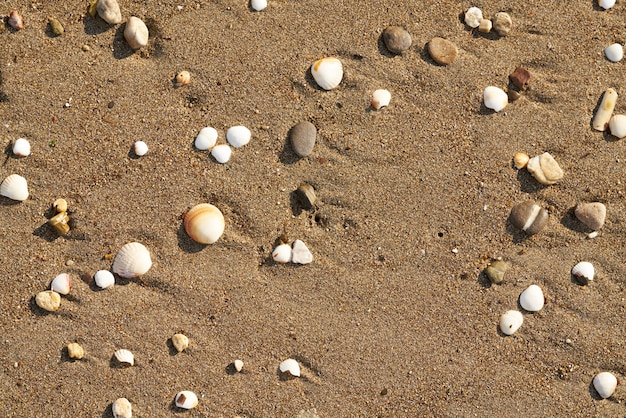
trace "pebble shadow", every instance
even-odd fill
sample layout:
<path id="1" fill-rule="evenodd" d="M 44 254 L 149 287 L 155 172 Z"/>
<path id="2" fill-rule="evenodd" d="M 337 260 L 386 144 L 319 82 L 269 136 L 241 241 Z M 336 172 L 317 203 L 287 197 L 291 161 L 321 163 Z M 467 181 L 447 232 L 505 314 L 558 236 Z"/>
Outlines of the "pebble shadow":
<path id="1" fill-rule="evenodd" d="M 571 207 L 565 214 L 561 219 L 561 224 L 565 227 L 573 231 L 587 234 L 593 231 L 583 224 L 576 218 L 575 213 L 575 207 Z"/>
<path id="2" fill-rule="evenodd" d="M 593 400 L 600 401 L 604 399 L 599 395 L 599 394 L 595 388 L 595 387 L 593 384 L 593 380 L 591 380 L 588 387 L 589 393 Z M 612 396 L 608 398 L 608 400 L 613 400 Z"/>
<path id="3" fill-rule="evenodd" d="M 98 17 L 92 18 L 87 12 L 83 20 L 85 34 L 90 35 L 98 35 L 103 33 L 115 27 L 110 25 L 103 20 Z"/>
<path id="4" fill-rule="evenodd" d="M 506 233 L 512 236 L 513 243 L 518 244 L 528 239 L 530 237 L 525 232 L 520 230 L 513 225 L 511 221 L 511 216 L 509 213 L 506 223 Z"/>
<path id="5" fill-rule="evenodd" d="M 48 222 L 41 225 L 33 231 L 33 235 L 40 237 L 48 242 L 52 242 L 56 241 L 59 237 L 56 231 L 50 226 Z"/>
<path id="6" fill-rule="evenodd" d="M 485 289 L 490 289 L 493 285 L 489 279 L 486 273 L 486 269 L 483 269 L 478 276 L 477 282 Z"/>
<path id="7" fill-rule="evenodd" d="M 136 160 L 137 160 L 141 157 L 135 153 L 134 148 L 134 143 L 130 148 L 127 155 L 129 159 Z"/>
<path id="8" fill-rule="evenodd" d="M 397 56 L 403 54 L 397 54 L 392 52 L 388 50 L 384 42 L 383 34 L 382 31 L 378 38 L 377 43 L 378 50 L 380 54 L 384 56 L 389 58 L 393 58 Z"/>
<path id="9" fill-rule="evenodd" d="M 102 418 L 114 418 L 112 407 L 113 403 L 111 402 L 102 414 Z M 134 410 L 133 412 L 135 412 Z"/>
<path id="10" fill-rule="evenodd" d="M 113 42 L 113 55 L 115 59 L 124 59 L 131 56 L 135 53 L 125 40 L 124 35 L 124 30 L 126 26 L 126 23 L 123 23 L 117 28 Z"/>
<path id="11" fill-rule="evenodd" d="M 182 221 L 177 233 L 178 245 L 180 249 L 187 253 L 192 254 L 197 253 L 203 250 L 208 245 L 198 243 L 190 238 L 186 232 Z"/>
<path id="12" fill-rule="evenodd" d="M 225 371 L 227 374 L 232 376 L 237 374 L 238 373 L 235 367 L 234 362 L 230 362 L 225 368 Z"/>
<path id="13" fill-rule="evenodd" d="M 537 192 L 546 188 L 547 186 L 537 182 L 531 174 L 525 169 L 519 169 L 517 173 L 517 179 L 520 184 L 520 190 L 525 193 L 533 193 Z"/>
<path id="14" fill-rule="evenodd" d="M 171 357 L 175 356 L 179 353 L 175 347 L 174 346 L 171 338 L 168 338 L 166 341 L 166 345 L 168 349 L 169 354 Z"/>
<path id="15" fill-rule="evenodd" d="M 280 163 L 287 165 L 291 165 L 296 163 L 302 158 L 296 154 L 291 145 L 291 141 L 290 140 L 291 134 L 293 127 L 292 127 L 287 134 L 284 141 L 283 146 L 282 152 L 280 154 Z"/>

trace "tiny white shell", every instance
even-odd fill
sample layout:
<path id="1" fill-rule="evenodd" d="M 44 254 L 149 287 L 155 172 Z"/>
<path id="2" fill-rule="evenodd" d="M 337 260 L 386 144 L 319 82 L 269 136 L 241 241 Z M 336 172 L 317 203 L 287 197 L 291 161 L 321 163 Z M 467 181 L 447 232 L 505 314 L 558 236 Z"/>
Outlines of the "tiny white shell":
<path id="1" fill-rule="evenodd" d="M 112 411 L 114 418 L 132 418 L 132 406 L 128 399 L 124 398 L 120 398 L 113 402 L 112 407 Z"/>
<path id="2" fill-rule="evenodd" d="M 220 238 L 224 231 L 225 227 L 225 222 L 223 214 L 216 206 L 206 203 L 202 203 L 191 208 L 184 216 L 184 228 L 188 235 L 195 241 L 202 244 L 213 244 Z"/>
<path id="3" fill-rule="evenodd" d="M 523 322 L 523 317 L 520 311 L 513 310 L 509 310 L 503 314 L 500 318 L 499 326 L 502 332 L 507 335 L 511 335 L 517 331 L 521 326 Z"/>
<path id="4" fill-rule="evenodd" d="M 594 387 L 600 396 L 604 399 L 609 398 L 614 392 L 617 386 L 617 379 L 612 373 L 608 372 L 601 372 L 594 377 L 593 382 Z"/>
<path id="5" fill-rule="evenodd" d="M 343 67 L 341 61 L 334 57 L 326 57 L 315 62 L 311 67 L 311 73 L 317 84 L 324 90 L 331 90 L 337 87 L 340 83 L 343 77 Z"/>
<path id="6" fill-rule="evenodd" d="M 272 256 L 275 262 L 283 264 L 287 263 L 291 261 L 292 253 L 292 247 L 287 244 L 280 244 L 273 250 Z"/>
<path id="7" fill-rule="evenodd" d="M 578 280 L 584 283 L 590 281 L 594 280 L 595 271 L 594 266 L 589 262 L 584 261 L 580 262 L 573 267 L 571 273 L 578 278 L 583 280 Z"/>
<path id="8" fill-rule="evenodd" d="M 291 262 L 298 264 L 310 264 L 313 260 L 313 256 L 312 254 L 304 242 L 300 240 L 295 240 L 292 245 L 292 249 Z"/>
<path id="9" fill-rule="evenodd" d="M 113 272 L 124 278 L 130 278 L 128 279 L 139 277 L 146 273 L 151 267 L 152 263 L 149 251 L 145 246 L 137 242 L 132 242 L 124 245 L 119 251 L 114 260 L 112 268 Z"/>
<path id="10" fill-rule="evenodd" d="M 477 7 L 471 7 L 466 11 L 465 16 L 465 22 L 468 26 L 472 28 L 476 28 L 480 25 L 480 21 L 483 19 L 483 15 L 481 10 Z"/>
<path id="11" fill-rule="evenodd" d="M 138 156 L 143 156 L 148 152 L 148 148 L 147 144 L 143 141 L 136 141 L 134 144 L 134 153 Z"/>
<path id="12" fill-rule="evenodd" d="M 176 395 L 175 399 L 175 403 L 177 407 L 185 409 L 191 409 L 197 406 L 198 402 L 198 399 L 195 393 L 190 391 L 181 391 Z"/>
<path id="13" fill-rule="evenodd" d="M 233 362 L 234 367 L 237 372 L 241 372 L 241 371 L 243 368 L 244 364 L 242 360 L 241 360 L 238 359 Z"/>
<path id="14" fill-rule="evenodd" d="M 195 140 L 194 146 L 199 150 L 207 150 L 215 146 L 218 136 L 218 131 L 211 127 L 206 127 L 201 129 Z"/>
<path id="15" fill-rule="evenodd" d="M 12 150 L 14 155 L 18 156 L 19 157 L 24 157 L 30 155 L 31 151 L 31 147 L 30 144 L 27 140 L 23 138 L 19 138 L 14 142 Z"/>
<path id="16" fill-rule="evenodd" d="M 537 285 L 533 284 L 523 291 L 520 295 L 519 300 L 521 307 L 527 311 L 532 312 L 536 312 L 542 309 L 545 301 L 543 293 L 541 288 Z"/>
<path id="17" fill-rule="evenodd" d="M 371 104 L 374 109 L 378 110 L 389 105 L 391 98 L 391 94 L 388 90 L 382 89 L 374 91 L 372 95 Z"/>
<path id="18" fill-rule="evenodd" d="M 251 8 L 256 11 L 260 11 L 264 10 L 267 6 L 267 0 L 251 0 Z"/>
<path id="19" fill-rule="evenodd" d="M 612 135 L 620 139 L 626 137 L 626 115 L 617 114 L 612 116 L 609 122 L 609 128 Z"/>
<path id="20" fill-rule="evenodd" d="M 497 87 L 493 86 L 489 86 L 484 89 L 483 96 L 483 100 L 485 107 L 493 110 L 496 112 L 498 112 L 505 108 L 508 103 L 508 95 L 501 89 Z"/>
<path id="21" fill-rule="evenodd" d="M 136 50 L 147 45 L 149 36 L 149 32 L 147 27 L 143 21 L 137 17 L 131 16 L 127 22 L 125 28 L 124 32 L 124 36 L 126 40 L 132 49 Z"/>
<path id="22" fill-rule="evenodd" d="M 604 9 L 607 10 L 611 8 L 615 5 L 616 1 L 617 0 L 599 0 L 598 3 L 599 6 Z"/>
<path id="23" fill-rule="evenodd" d="M 237 148 L 241 147 L 249 143 L 251 137 L 251 133 L 249 129 L 244 126 L 233 126 L 228 129 L 226 133 L 226 138 L 229 144 L 234 147 Z"/>
<path id="24" fill-rule="evenodd" d="M 279 368 L 280 372 L 283 373 L 289 373 L 291 376 L 298 377 L 300 376 L 300 367 L 298 363 L 295 359 L 290 358 L 280 363 Z"/>
<path id="25" fill-rule="evenodd" d="M 228 144 L 221 144 L 216 146 L 211 150 L 211 154 L 217 162 L 223 164 L 229 161 L 233 152 Z"/>
<path id="26" fill-rule="evenodd" d="M 66 273 L 63 273 L 58 275 L 52 280 L 50 288 L 54 291 L 60 294 L 65 295 L 69 294 L 71 287 L 71 279 L 70 275 Z"/>
<path id="27" fill-rule="evenodd" d="M 96 285 L 102 289 L 106 289 L 114 286 L 115 282 L 115 278 L 111 272 L 107 270 L 101 270 L 95 273 L 94 278 Z"/>
<path id="28" fill-rule="evenodd" d="M 0 186 L 0 195 L 4 196 L 13 200 L 19 201 L 23 201 L 27 199 L 29 195 L 28 190 L 27 183 L 25 178 L 17 174 L 13 174 L 6 177 Z"/>
<path id="29" fill-rule="evenodd" d="M 117 349 L 119 350 L 115 351 L 114 355 L 116 359 L 121 365 L 126 366 L 133 366 L 134 364 L 134 356 L 132 352 L 126 349 Z"/>
<path id="30" fill-rule="evenodd" d="M 612 62 L 618 62 L 622 60 L 624 54 L 623 47 L 620 43 L 615 43 L 605 48 L 604 52 L 607 59 Z"/>

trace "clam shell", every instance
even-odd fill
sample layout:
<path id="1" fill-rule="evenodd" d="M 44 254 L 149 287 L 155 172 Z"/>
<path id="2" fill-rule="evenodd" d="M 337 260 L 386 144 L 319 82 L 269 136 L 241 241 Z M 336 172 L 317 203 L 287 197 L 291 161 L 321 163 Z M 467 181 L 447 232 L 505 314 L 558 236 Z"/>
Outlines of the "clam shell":
<path id="1" fill-rule="evenodd" d="M 63 295 L 69 294 L 71 287 L 71 279 L 70 275 L 66 273 L 63 273 L 58 275 L 52 280 L 51 285 L 51 290 Z"/>
<path id="2" fill-rule="evenodd" d="M 184 221 L 184 227 L 188 235 L 195 241 L 202 244 L 213 244 L 220 238 L 224 231 L 225 227 L 225 222 L 224 217 L 220 210 L 213 205 L 204 202 L 193 207 L 185 214 Z"/>
<path id="3" fill-rule="evenodd" d="M 608 372 L 601 372 L 594 377 L 593 382 L 594 387 L 600 396 L 601 398 L 605 399 L 610 397 L 614 392 L 617 386 L 618 382 L 616 377 L 612 373 Z"/>
<path id="4" fill-rule="evenodd" d="M 255 11 L 260 11 L 264 10 L 267 6 L 267 0 L 251 0 L 250 4 L 252 9 Z"/>
<path id="5" fill-rule="evenodd" d="M 126 40 L 132 49 L 136 50 L 147 45 L 149 36 L 149 32 L 147 27 L 143 21 L 137 17 L 131 16 L 127 22 L 125 28 L 124 32 L 124 36 Z"/>
<path id="6" fill-rule="evenodd" d="M 147 144 L 143 141 L 137 141 L 134 143 L 133 150 L 136 156 L 143 156 L 148 152 L 148 148 Z"/>
<path id="7" fill-rule="evenodd" d="M 373 92 L 371 101 L 371 105 L 374 109 L 378 110 L 389 105 L 391 98 L 391 94 L 388 90 L 380 89 Z"/>
<path id="8" fill-rule="evenodd" d="M 337 87 L 340 83 L 343 77 L 343 67 L 341 61 L 334 57 L 326 57 L 315 62 L 311 67 L 311 73 L 317 84 L 324 90 L 331 90 Z"/>
<path id="9" fill-rule="evenodd" d="M 114 353 L 115 359 L 119 362 L 121 366 L 126 366 L 126 367 L 135 365 L 134 364 L 134 356 L 132 352 L 126 349 L 119 349 Z"/>
<path id="10" fill-rule="evenodd" d="M 521 326 L 523 322 L 523 315 L 518 311 L 514 310 L 510 310 L 501 315 L 499 325 L 500 329 L 503 333 L 507 335 L 511 335 L 517 331 Z"/>
<path id="11" fill-rule="evenodd" d="M 113 402 L 112 407 L 112 411 L 114 418 L 132 418 L 132 406 L 128 399 L 124 398 L 120 398 Z"/>
<path id="12" fill-rule="evenodd" d="M 198 403 L 198 399 L 195 393 L 190 391 L 181 391 L 176 395 L 175 400 L 175 404 L 178 408 L 189 409 L 196 407 Z"/>
<path id="13" fill-rule="evenodd" d="M 541 288 L 537 285 L 533 284 L 526 289 L 520 294 L 519 301 L 522 308 L 527 311 L 532 312 L 536 312 L 542 309 L 545 301 L 543 293 Z"/>
<path id="14" fill-rule="evenodd" d="M 313 208 L 317 201 L 315 190 L 310 184 L 306 183 L 302 183 L 295 192 L 295 194 L 300 202 L 302 208 L 306 210 L 310 210 Z"/>
<path id="15" fill-rule="evenodd" d="M 564 174 L 562 170 L 554 158 L 547 152 L 534 157 L 529 160 L 526 167 L 536 180 L 545 185 L 551 185 L 556 183 L 563 178 Z"/>
<path id="16" fill-rule="evenodd" d="M 594 280 L 595 271 L 594 266 L 589 262 L 584 261 L 580 262 L 573 267 L 571 273 L 580 284 L 585 285 L 590 281 Z"/>
<path id="17" fill-rule="evenodd" d="M 229 144 L 234 147 L 237 148 L 241 147 L 249 143 L 251 137 L 251 133 L 249 129 L 244 126 L 233 126 L 228 129 L 226 133 L 226 138 Z"/>
<path id="18" fill-rule="evenodd" d="M 13 154 L 19 157 L 24 157 L 30 155 L 31 151 L 31 147 L 29 141 L 23 138 L 18 138 L 14 143 L 12 148 Z"/>
<path id="19" fill-rule="evenodd" d="M 298 377 L 300 376 L 300 367 L 298 363 L 295 359 L 287 359 L 280 363 L 279 368 L 280 372 L 283 373 L 289 373 L 291 376 Z"/>
<path id="20" fill-rule="evenodd" d="M 124 245 L 119 251 L 114 260 L 112 268 L 113 273 L 125 278 L 135 278 L 144 275 L 151 267 L 152 263 L 149 251 L 145 246 L 137 242 L 132 242 Z"/>
<path id="21" fill-rule="evenodd" d="M 229 161 L 233 152 L 228 144 L 221 144 L 216 146 L 211 150 L 211 154 L 217 162 L 223 164 Z"/>
<path id="22" fill-rule="evenodd" d="M 504 109 L 508 103 L 508 96 L 506 92 L 499 88 L 494 86 L 489 86 L 484 89 L 483 96 L 483 100 L 485 107 L 498 112 Z"/>
<path id="23" fill-rule="evenodd" d="M 115 278 L 111 272 L 107 270 L 101 270 L 96 272 L 94 276 L 94 280 L 96 285 L 102 289 L 106 289 L 114 286 L 115 282 Z"/>
<path id="24" fill-rule="evenodd" d="M 292 252 L 292 247 L 287 244 L 280 244 L 273 250 L 272 257 L 275 262 L 283 264 L 291 262 Z"/>
<path id="25" fill-rule="evenodd" d="M 194 142 L 195 147 L 199 150 L 207 150 L 215 146 L 218 136 L 217 130 L 211 127 L 206 127 L 201 129 Z"/>
<path id="26" fill-rule="evenodd" d="M 0 185 L 0 195 L 4 196 L 10 199 L 18 201 L 23 201 L 27 199 L 29 195 L 26 179 L 18 174 L 12 174 L 5 178 L 3 182 Z"/>
<path id="27" fill-rule="evenodd" d="M 612 135 L 620 139 L 626 138 L 626 115 L 618 114 L 612 116 L 609 122 L 609 129 Z"/>

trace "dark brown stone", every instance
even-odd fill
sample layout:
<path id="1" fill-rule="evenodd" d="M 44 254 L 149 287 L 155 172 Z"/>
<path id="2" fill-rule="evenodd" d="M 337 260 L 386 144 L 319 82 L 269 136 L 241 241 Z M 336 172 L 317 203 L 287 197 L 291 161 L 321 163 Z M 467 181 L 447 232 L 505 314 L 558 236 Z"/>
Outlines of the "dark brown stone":
<path id="1" fill-rule="evenodd" d="M 529 81 L 531 77 L 530 72 L 522 67 L 517 67 L 509 76 L 511 83 L 520 90 L 525 90 L 528 86 Z"/>

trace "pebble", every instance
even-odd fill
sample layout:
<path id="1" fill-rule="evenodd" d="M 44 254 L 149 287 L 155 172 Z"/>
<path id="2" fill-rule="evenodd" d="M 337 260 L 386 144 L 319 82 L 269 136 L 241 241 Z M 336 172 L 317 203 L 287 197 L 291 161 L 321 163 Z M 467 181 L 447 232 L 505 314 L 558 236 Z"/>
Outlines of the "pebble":
<path id="1" fill-rule="evenodd" d="M 132 418 L 132 406 L 128 399 L 124 398 L 120 398 L 113 402 L 112 407 L 112 411 L 114 418 Z"/>
<path id="2" fill-rule="evenodd" d="M 189 340 L 187 336 L 186 336 L 182 334 L 178 333 L 173 335 L 171 339 L 172 343 L 175 348 L 179 353 L 183 351 L 188 348 L 189 344 Z"/>
<path id="3" fill-rule="evenodd" d="M 58 198 L 60 199 L 56 199 L 53 203 L 53 208 L 55 209 L 56 213 L 60 213 L 65 212 L 68 210 L 68 204 L 66 200 L 62 198 Z"/>
<path id="4" fill-rule="evenodd" d="M 233 126 L 228 129 L 226 133 L 226 138 L 228 143 L 233 147 L 238 148 L 248 144 L 251 138 L 251 131 L 247 127 L 243 126 Z"/>
<path id="5" fill-rule="evenodd" d="M 479 23 L 478 30 L 483 33 L 489 33 L 491 30 L 493 25 L 490 19 L 481 19 Z"/>
<path id="6" fill-rule="evenodd" d="M 455 44 L 445 39 L 438 37 L 434 37 L 428 44 L 428 50 L 429 54 L 434 61 L 438 64 L 443 65 L 448 65 L 452 63 L 456 60 L 458 54 L 458 50 Z"/>
<path id="7" fill-rule="evenodd" d="M 606 215 L 606 206 L 599 202 L 593 202 L 591 203 L 582 203 L 577 205 L 574 212 L 576 217 L 584 224 L 591 229 L 595 231 L 601 229 L 604 224 Z"/>
<path id="8" fill-rule="evenodd" d="M 41 308 L 49 312 L 53 312 L 58 310 L 60 306 L 61 300 L 61 296 L 56 292 L 51 290 L 48 290 L 37 293 L 35 300 L 37 305 Z"/>
<path id="9" fill-rule="evenodd" d="M 23 138 L 18 138 L 14 143 L 12 149 L 14 155 L 18 157 L 25 157 L 31 154 L 31 147 L 29 141 Z"/>
<path id="10" fill-rule="evenodd" d="M 98 15 L 106 22 L 111 25 L 118 24 L 122 22 L 122 18 L 120 8 L 117 0 L 98 0 L 96 8 Z"/>
<path id="11" fill-rule="evenodd" d="M 130 47 L 134 50 L 140 49 L 148 44 L 149 34 L 148 28 L 142 20 L 132 15 L 127 22 L 124 31 L 124 36 L 126 40 Z"/>
<path id="12" fill-rule="evenodd" d="M 482 11 L 477 7 L 470 7 L 466 12 L 464 18 L 465 24 L 472 28 L 478 28 L 483 17 Z"/>
<path id="13" fill-rule="evenodd" d="M 49 17 L 48 20 L 51 31 L 55 36 L 59 36 L 64 33 L 64 28 L 60 21 L 57 19 L 53 17 Z"/>
<path id="14" fill-rule="evenodd" d="M 511 223 L 516 227 L 523 230 L 529 235 L 533 235 L 539 233 L 546 225 L 549 215 L 547 211 L 531 200 L 527 201 L 517 205 L 512 208 L 510 216 Z"/>
<path id="15" fill-rule="evenodd" d="M 533 284 L 523 291 L 520 295 L 519 300 L 521 307 L 527 311 L 532 312 L 536 312 L 540 311 L 543 307 L 545 302 L 544 296 L 541 288 L 537 285 Z"/>
<path id="16" fill-rule="evenodd" d="M 305 157 L 311 154 L 315 146 L 317 129 L 311 122 L 303 121 L 292 127 L 290 134 L 291 145 L 296 154 L 301 157 Z"/>
<path id="17" fill-rule="evenodd" d="M 608 88 L 603 95 L 602 100 L 592 121 L 592 129 L 599 131 L 605 131 L 613 114 L 613 111 L 615 107 L 617 98 L 618 96 L 616 91 L 612 88 Z"/>
<path id="18" fill-rule="evenodd" d="M 494 86 L 489 86 L 484 89 L 483 96 L 483 100 L 485 107 L 498 112 L 504 109 L 508 103 L 508 96 L 506 92 L 499 88 Z"/>
<path id="19" fill-rule="evenodd" d="M 191 75 L 188 71 L 184 70 L 176 74 L 175 79 L 175 83 L 176 87 L 181 87 L 190 84 L 191 80 Z"/>
<path id="20" fill-rule="evenodd" d="M 616 1 L 617 0 L 599 0 L 598 3 L 599 6 L 605 10 L 607 10 L 611 8 L 615 5 Z"/>
<path id="21" fill-rule="evenodd" d="M 612 116 L 609 122 L 609 129 L 612 135 L 620 139 L 626 138 L 626 115 L 617 114 L 617 115 Z"/>
<path id="22" fill-rule="evenodd" d="M 300 240 L 295 240 L 292 245 L 292 249 L 291 262 L 297 264 L 310 264 L 313 260 L 313 256 L 312 254 L 304 242 Z"/>
<path id="23" fill-rule="evenodd" d="M 495 260 L 486 268 L 485 273 L 489 279 L 491 283 L 496 284 L 501 284 L 503 280 L 505 272 L 508 268 L 508 263 L 502 260 Z"/>
<path id="24" fill-rule="evenodd" d="M 620 43 L 615 43 L 605 48 L 604 52 L 607 59 L 612 62 L 618 62 L 622 60 L 624 55 L 623 47 Z"/>
<path id="25" fill-rule="evenodd" d="M 530 159 L 528 155 L 522 152 L 519 152 L 514 155 L 513 159 L 515 167 L 519 169 L 525 168 L 529 160 Z"/>
<path id="26" fill-rule="evenodd" d="M 547 152 L 534 157 L 529 160 L 526 167 L 536 180 L 545 185 L 551 185 L 556 183 L 563 178 L 564 174 L 562 170 L 554 158 Z"/>
<path id="27" fill-rule="evenodd" d="M 13 29 L 17 31 L 23 29 L 24 27 L 23 19 L 17 10 L 12 10 L 7 21 L 7 22 Z"/>
<path id="28" fill-rule="evenodd" d="M 255 11 L 260 11 L 264 10 L 267 6 L 267 0 L 251 0 L 251 8 Z"/>
<path id="29" fill-rule="evenodd" d="M 604 399 L 608 398 L 613 395 L 617 386 L 618 382 L 616 377 L 612 373 L 608 372 L 601 372 L 594 377 L 593 382 L 594 387 L 600 396 L 600 397 Z"/>
<path id="30" fill-rule="evenodd" d="M 403 28 L 398 26 L 388 26 L 382 33 L 384 43 L 389 51 L 395 54 L 401 54 L 402 52 L 407 50 L 411 47 L 412 41 L 411 35 Z"/>
<path id="31" fill-rule="evenodd" d="M 83 358 L 84 356 L 84 351 L 82 347 L 77 343 L 71 343 L 67 345 L 68 356 L 72 359 L 76 359 L 79 360 Z"/>
<path id="32" fill-rule="evenodd" d="M 493 28 L 501 37 L 507 36 L 512 28 L 512 20 L 509 14 L 503 12 L 499 12 L 494 15 L 493 21 Z"/>
<path id="33" fill-rule="evenodd" d="M 148 148 L 147 144 L 143 141 L 136 141 L 134 144 L 134 151 L 135 155 L 139 156 L 143 156 L 148 152 Z"/>
<path id="34" fill-rule="evenodd" d="M 216 146 L 211 150 L 211 154 L 217 162 L 223 164 L 229 161 L 233 152 L 228 144 L 221 144 Z"/>
<path id="35" fill-rule="evenodd" d="M 509 79 L 512 84 L 520 90 L 526 90 L 531 76 L 530 72 L 526 69 L 522 67 L 516 67 L 514 71 L 509 75 Z"/>
<path id="36" fill-rule="evenodd" d="M 272 254 L 272 258 L 276 263 L 285 264 L 291 262 L 292 252 L 292 247 L 284 243 L 277 246 L 274 250 Z"/>
<path id="37" fill-rule="evenodd" d="M 513 310 L 509 310 L 500 317 L 499 327 L 502 332 L 507 335 L 511 335 L 517 331 L 521 326 L 523 322 L 523 316 L 520 311 Z"/>
<path id="38" fill-rule="evenodd" d="M 388 90 L 384 89 L 380 89 L 373 92 L 371 100 L 371 105 L 374 109 L 379 110 L 383 107 L 385 107 L 389 105 L 391 98 L 391 94 Z"/>
<path id="39" fill-rule="evenodd" d="M 238 359 L 233 362 L 234 369 L 238 372 L 242 372 L 241 371 L 243 368 L 244 364 L 242 360 L 241 360 Z"/>

